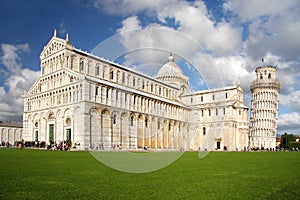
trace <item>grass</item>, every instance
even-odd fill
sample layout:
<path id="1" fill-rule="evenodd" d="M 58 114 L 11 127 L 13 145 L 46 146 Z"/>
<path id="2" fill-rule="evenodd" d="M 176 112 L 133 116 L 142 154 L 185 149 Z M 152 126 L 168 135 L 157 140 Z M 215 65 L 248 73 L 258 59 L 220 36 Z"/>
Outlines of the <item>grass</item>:
<path id="1" fill-rule="evenodd" d="M 58 152 L 38 150 L 0 149 L 0 199 L 126 199 L 299 199 L 300 175 L 299 171 L 300 161 L 300 152 L 212 152 L 200 160 L 197 152 L 187 152 L 174 163 L 160 170 L 149 173 L 139 174 L 126 173 L 114 170 L 100 163 L 89 152 Z"/>

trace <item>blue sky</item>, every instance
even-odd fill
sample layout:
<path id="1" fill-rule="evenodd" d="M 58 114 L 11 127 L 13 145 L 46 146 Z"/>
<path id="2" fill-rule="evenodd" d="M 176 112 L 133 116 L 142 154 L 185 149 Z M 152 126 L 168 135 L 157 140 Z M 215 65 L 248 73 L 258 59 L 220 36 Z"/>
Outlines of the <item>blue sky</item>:
<path id="1" fill-rule="evenodd" d="M 23 101 L 20 97 L 32 84 L 39 75 L 39 54 L 52 36 L 55 27 L 59 37 L 64 37 L 68 33 L 70 39 L 76 47 L 119 62 L 147 74 L 152 75 L 166 62 L 169 53 L 173 52 L 176 61 L 190 78 L 192 88 L 201 89 L 226 86 L 240 82 L 244 90 L 246 103 L 249 107 L 250 99 L 249 83 L 255 78 L 254 68 L 262 65 L 261 60 L 264 56 L 265 64 L 278 66 L 277 78 L 283 83 L 280 100 L 278 129 L 280 133 L 287 132 L 296 133 L 300 132 L 300 92 L 299 88 L 300 74 L 300 40 L 298 36 L 300 29 L 300 2 L 296 0 L 288 0 L 283 3 L 279 0 L 249 0 L 185 1 L 163 0 L 159 1 L 95 0 L 84 1 L 78 0 L 46 0 L 42 1 L 34 0 L 9 0 L 0 2 L 0 78 L 0 119 L 9 120 L 22 120 Z"/>

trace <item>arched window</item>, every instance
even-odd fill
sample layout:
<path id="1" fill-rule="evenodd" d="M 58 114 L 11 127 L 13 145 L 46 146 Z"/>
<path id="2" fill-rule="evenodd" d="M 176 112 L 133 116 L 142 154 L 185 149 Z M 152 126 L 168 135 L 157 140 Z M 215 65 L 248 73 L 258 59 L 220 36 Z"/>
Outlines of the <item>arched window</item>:
<path id="1" fill-rule="evenodd" d="M 203 127 L 203 135 L 206 135 L 206 127 Z"/>
<path id="2" fill-rule="evenodd" d="M 105 76 L 105 72 L 106 70 L 103 66 L 102 74 L 102 78 L 107 78 Z"/>
<path id="3" fill-rule="evenodd" d="M 96 87 L 95 94 L 97 97 L 99 88 L 97 85 Z"/>
<path id="4" fill-rule="evenodd" d="M 122 73 L 122 82 L 124 85 L 125 81 L 125 73 Z"/>
<path id="5" fill-rule="evenodd" d="M 112 69 L 110 72 L 110 80 L 113 80 L 114 77 L 114 73 Z"/>
<path id="6" fill-rule="evenodd" d="M 49 119 L 54 119 L 55 118 L 53 113 L 49 114 L 48 120 Z"/>
<path id="7" fill-rule="evenodd" d="M 66 125 L 69 126 L 71 125 L 71 120 L 72 119 L 68 118 L 66 120 Z"/>
<path id="8" fill-rule="evenodd" d="M 71 58 L 70 67 L 71 71 L 73 68 L 73 64 L 74 60 L 72 56 Z"/>
<path id="9" fill-rule="evenodd" d="M 133 82 L 132 83 L 133 87 L 135 87 L 135 78 L 133 78 Z"/>
<path id="10" fill-rule="evenodd" d="M 130 122 L 131 126 L 133 126 L 134 117 L 132 116 L 131 115 Z"/>
<path id="11" fill-rule="evenodd" d="M 99 66 L 96 66 L 96 70 L 95 73 L 97 77 L 99 74 Z"/>
<path id="12" fill-rule="evenodd" d="M 109 88 L 107 88 L 106 91 L 106 98 L 109 98 Z"/>
<path id="13" fill-rule="evenodd" d="M 268 74 L 268 79 L 271 79 L 271 73 Z"/>
<path id="14" fill-rule="evenodd" d="M 82 61 L 84 60 L 80 61 L 80 71 L 81 73 L 84 69 L 84 61 Z"/>
<path id="15" fill-rule="evenodd" d="M 117 115 L 115 113 L 113 116 L 113 124 L 116 124 L 117 119 Z"/>

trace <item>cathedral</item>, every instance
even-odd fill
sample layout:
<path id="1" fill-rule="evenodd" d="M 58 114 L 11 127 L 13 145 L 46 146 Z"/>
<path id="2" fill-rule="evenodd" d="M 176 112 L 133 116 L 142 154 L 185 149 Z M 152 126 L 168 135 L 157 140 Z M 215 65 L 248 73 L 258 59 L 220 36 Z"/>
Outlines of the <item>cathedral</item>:
<path id="1" fill-rule="evenodd" d="M 40 64 L 41 72 L 40 76 L 24 96 L 23 135 L 24 141 L 43 141 L 49 144 L 56 142 L 71 141 L 72 147 L 78 150 L 112 150 L 118 147 L 123 150 L 136 150 L 145 148 L 155 150 L 226 150 L 231 151 L 242 150 L 253 145 L 261 145 L 257 137 L 253 140 L 249 135 L 248 109 L 244 104 L 242 88 L 239 84 L 222 88 L 197 91 L 190 91 L 189 79 L 176 63 L 172 54 L 167 58 L 165 63 L 154 77 L 149 76 L 131 69 L 75 48 L 69 40 L 67 35 L 65 39 L 57 37 L 55 30 L 53 36 L 40 54 Z M 257 136 L 259 130 L 252 128 L 253 136 Z M 275 143 L 264 144 L 274 148 Z M 275 129 L 272 127 L 270 134 L 274 134 Z M 255 124 L 254 118 L 250 123 Z M 256 92 L 254 96 L 261 95 Z M 252 105 L 256 105 L 255 100 Z"/>

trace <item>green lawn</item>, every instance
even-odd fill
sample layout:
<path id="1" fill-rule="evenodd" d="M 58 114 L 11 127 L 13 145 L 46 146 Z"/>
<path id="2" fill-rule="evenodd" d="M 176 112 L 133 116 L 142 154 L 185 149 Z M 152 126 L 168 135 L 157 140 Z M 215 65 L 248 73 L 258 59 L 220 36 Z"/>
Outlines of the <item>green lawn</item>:
<path id="1" fill-rule="evenodd" d="M 300 174 L 299 170 L 300 162 L 300 152 L 212 152 L 202 159 L 198 159 L 198 152 L 187 152 L 175 162 L 165 168 L 151 173 L 135 174 L 120 172 L 105 166 L 98 161 L 88 152 L 57 152 L 40 150 L 0 149 L 0 199 L 300 199 Z"/>

